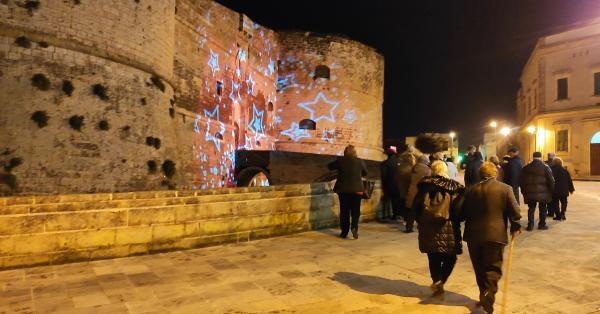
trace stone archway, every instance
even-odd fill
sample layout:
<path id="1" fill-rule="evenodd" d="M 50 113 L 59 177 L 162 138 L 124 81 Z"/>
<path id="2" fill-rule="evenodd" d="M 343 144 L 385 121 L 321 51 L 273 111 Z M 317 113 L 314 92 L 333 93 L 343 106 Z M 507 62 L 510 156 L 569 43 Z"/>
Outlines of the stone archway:
<path id="1" fill-rule="evenodd" d="M 590 142 L 590 174 L 593 175 L 600 175 L 600 131 L 594 134 Z"/>

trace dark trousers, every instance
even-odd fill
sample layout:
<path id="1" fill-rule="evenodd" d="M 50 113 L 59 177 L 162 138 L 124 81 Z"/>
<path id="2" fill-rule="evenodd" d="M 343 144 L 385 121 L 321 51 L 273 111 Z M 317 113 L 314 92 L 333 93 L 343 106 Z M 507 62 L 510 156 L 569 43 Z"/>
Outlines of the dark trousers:
<path id="1" fill-rule="evenodd" d="M 539 220 L 538 225 L 542 225 L 542 226 L 546 224 L 547 210 L 547 203 L 531 201 L 527 203 L 528 207 L 528 225 L 533 226 L 535 222 L 535 214 L 536 204 L 538 204 L 539 210 Z"/>
<path id="2" fill-rule="evenodd" d="M 568 201 L 568 196 L 554 196 L 551 203 L 550 202 L 549 210 L 556 216 L 561 217 L 565 215 L 567 209 Z M 560 210 L 559 207 L 559 202 L 560 204 Z"/>
<path id="3" fill-rule="evenodd" d="M 404 208 L 404 203 L 399 194 L 393 194 L 395 195 L 391 195 L 392 213 L 392 219 L 396 220 L 398 216 L 399 216 L 402 209 L 403 206 Z"/>
<path id="4" fill-rule="evenodd" d="M 341 231 L 344 236 L 348 234 L 350 227 L 357 229 L 359 220 L 360 214 L 361 197 L 355 193 L 339 193 L 340 211 L 340 225 Z M 352 222 L 350 224 L 350 217 L 352 218 Z"/>
<path id="5" fill-rule="evenodd" d="M 519 186 L 513 186 L 512 189 L 513 187 L 513 192 L 515 197 L 518 204 L 520 205 L 520 199 Z"/>
<path id="6" fill-rule="evenodd" d="M 456 254 L 448 253 L 427 253 L 429 261 L 429 268 L 432 279 L 434 283 L 439 281 L 446 282 L 452 272 L 457 260 Z"/>
<path id="7" fill-rule="evenodd" d="M 406 223 L 406 229 L 408 230 L 412 230 L 414 225 L 415 218 L 415 214 L 413 212 L 412 208 L 405 206 L 405 214 L 404 218 Z"/>
<path id="8" fill-rule="evenodd" d="M 504 244 L 492 242 L 485 242 L 481 243 L 468 243 L 468 248 L 480 293 L 480 301 L 486 310 L 488 309 L 492 309 L 495 299 L 495 295 L 498 290 L 498 282 L 502 275 L 503 252 Z"/>

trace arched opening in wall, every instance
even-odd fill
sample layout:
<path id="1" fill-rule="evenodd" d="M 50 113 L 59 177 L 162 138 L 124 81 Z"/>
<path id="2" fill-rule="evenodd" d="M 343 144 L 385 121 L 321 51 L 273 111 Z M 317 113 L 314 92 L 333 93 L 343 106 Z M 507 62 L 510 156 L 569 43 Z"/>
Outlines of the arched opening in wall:
<path id="1" fill-rule="evenodd" d="M 310 119 L 304 119 L 299 122 L 299 127 L 300 129 L 311 130 L 316 130 L 316 122 Z"/>
<path id="2" fill-rule="evenodd" d="M 267 107 L 267 111 L 272 112 L 274 110 L 274 106 L 272 102 L 269 102 Z"/>
<path id="3" fill-rule="evenodd" d="M 597 131 L 592 137 L 590 143 L 590 174 L 596 176 L 600 176 L 600 131 Z"/>
<path id="4" fill-rule="evenodd" d="M 266 170 L 262 168 L 258 167 L 249 167 L 242 170 L 238 173 L 236 178 L 237 186 L 242 187 L 270 186 L 270 179 L 268 174 Z"/>
<path id="5" fill-rule="evenodd" d="M 330 68 L 325 65 L 318 65 L 315 69 L 314 75 L 313 79 L 323 78 L 328 79 L 330 79 Z"/>
<path id="6" fill-rule="evenodd" d="M 217 81 L 217 83 L 216 87 L 217 93 L 218 95 L 222 95 L 223 87 L 223 83 L 219 81 Z"/>

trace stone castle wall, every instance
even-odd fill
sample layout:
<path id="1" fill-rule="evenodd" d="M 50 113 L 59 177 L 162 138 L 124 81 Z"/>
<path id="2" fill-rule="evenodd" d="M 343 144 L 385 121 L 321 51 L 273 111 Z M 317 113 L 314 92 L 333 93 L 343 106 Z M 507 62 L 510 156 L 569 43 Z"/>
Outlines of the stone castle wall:
<path id="1" fill-rule="evenodd" d="M 0 269 L 37 265 L 120 257 L 133 255 L 230 243 L 243 242 L 266 237 L 288 234 L 337 225 L 339 209 L 337 196 L 333 193 L 328 182 L 309 185 L 287 185 L 257 188 L 218 189 L 207 191 L 162 191 L 73 195 L 16 197 L 0 198 Z M 361 211 L 363 220 L 373 220 L 378 210 L 381 191 L 378 187 L 371 199 L 363 201 Z"/>
<path id="2" fill-rule="evenodd" d="M 360 156 L 380 161 L 383 64 L 381 56 L 366 46 L 342 38 L 280 34 L 256 24 L 245 16 L 208 0 L 131 0 L 89 1 L 59 0 L 37 1 L 7 0 L 0 2 L 0 163 L 0 193 L 49 194 L 154 190 L 166 188 L 187 189 L 207 189 L 234 186 L 234 152 L 239 149 L 297 151 L 335 155 L 348 143 L 358 145 Z M 308 131 L 313 137 L 291 142 L 288 130 L 306 110 L 297 105 L 317 97 L 318 87 L 328 99 L 341 102 L 333 114 L 336 122 L 319 121 L 317 131 Z M 310 67 L 323 63 L 329 65 L 332 75 L 328 81 L 320 80 L 314 90 L 298 87 L 281 88 L 281 83 L 292 71 L 304 85 L 309 84 Z M 306 62 L 302 75 L 287 60 L 290 56 Z M 328 103 L 317 103 L 318 114 L 328 110 Z"/>

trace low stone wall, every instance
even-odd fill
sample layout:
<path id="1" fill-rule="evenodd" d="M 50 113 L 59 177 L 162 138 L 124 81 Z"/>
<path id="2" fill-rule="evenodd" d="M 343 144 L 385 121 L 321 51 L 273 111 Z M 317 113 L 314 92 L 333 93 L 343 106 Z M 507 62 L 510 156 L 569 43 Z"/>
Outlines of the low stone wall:
<path id="1" fill-rule="evenodd" d="M 171 191 L 35 196 L 0 198 L 0 269 L 46 264 L 58 264 L 67 262 L 119 257 L 245 241 L 335 226 L 339 210 L 338 200 L 328 183 L 277 186 L 261 188 L 240 188 L 203 191 Z M 362 220 L 375 219 L 381 193 L 377 187 L 372 199 L 362 202 Z"/>

